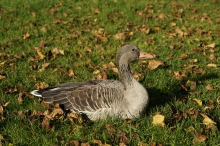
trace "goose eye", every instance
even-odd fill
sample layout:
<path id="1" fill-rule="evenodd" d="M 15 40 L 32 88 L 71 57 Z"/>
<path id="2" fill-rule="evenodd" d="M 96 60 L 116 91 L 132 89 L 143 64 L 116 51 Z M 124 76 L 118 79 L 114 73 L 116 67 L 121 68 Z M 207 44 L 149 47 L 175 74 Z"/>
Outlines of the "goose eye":
<path id="1" fill-rule="evenodd" d="M 132 49 L 132 52 L 136 51 L 134 50 L 136 49 Z"/>

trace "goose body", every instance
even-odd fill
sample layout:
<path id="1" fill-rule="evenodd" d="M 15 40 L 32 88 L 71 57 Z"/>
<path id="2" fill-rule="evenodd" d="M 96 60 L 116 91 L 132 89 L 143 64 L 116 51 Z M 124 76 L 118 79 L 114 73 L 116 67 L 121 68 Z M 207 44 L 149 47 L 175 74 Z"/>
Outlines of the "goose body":
<path id="1" fill-rule="evenodd" d="M 138 58 L 153 58 L 153 56 L 144 52 L 140 51 L 136 46 L 132 45 L 125 45 L 118 51 L 116 61 L 117 59 L 117 65 L 119 72 L 119 76 L 122 82 L 115 80 L 93 80 L 84 82 L 74 83 L 66 83 L 46 88 L 45 89 L 35 90 L 31 92 L 34 96 L 41 97 L 45 100 L 43 101 L 52 105 L 57 104 L 62 105 L 65 109 L 75 113 L 81 113 L 87 115 L 90 120 L 104 119 L 108 116 L 113 117 L 117 117 L 125 119 L 127 118 L 130 119 L 134 118 L 139 117 L 142 112 L 146 107 L 148 105 L 149 99 L 147 91 L 133 76 L 130 71 L 129 64 L 134 61 L 138 60 Z"/>

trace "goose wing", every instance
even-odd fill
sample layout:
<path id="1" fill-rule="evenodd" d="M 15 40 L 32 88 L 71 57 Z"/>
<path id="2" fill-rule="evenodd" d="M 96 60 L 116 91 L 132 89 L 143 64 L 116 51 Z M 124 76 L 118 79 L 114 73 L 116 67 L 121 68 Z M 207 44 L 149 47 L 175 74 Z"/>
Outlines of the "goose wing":
<path id="1" fill-rule="evenodd" d="M 94 81 L 90 81 L 78 83 L 69 83 L 61 84 L 57 86 L 47 88 L 40 90 L 36 91 L 40 94 L 41 94 L 45 102 L 46 102 L 53 105 L 58 103 L 59 105 L 63 105 L 66 110 L 70 110 L 74 112 L 94 112 L 97 110 L 104 108 L 111 108 L 111 105 L 115 102 L 122 100 L 124 91 L 124 88 L 122 83 L 118 81 L 110 80 L 92 80 Z"/>

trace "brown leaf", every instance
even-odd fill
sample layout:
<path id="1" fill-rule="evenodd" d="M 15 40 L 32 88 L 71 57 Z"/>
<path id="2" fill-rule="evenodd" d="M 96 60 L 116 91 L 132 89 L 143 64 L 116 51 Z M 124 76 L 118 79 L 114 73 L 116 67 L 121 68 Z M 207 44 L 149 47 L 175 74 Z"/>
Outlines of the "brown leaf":
<path id="1" fill-rule="evenodd" d="M 182 80 L 185 76 L 186 78 L 186 71 L 185 70 L 181 72 L 179 71 L 174 72 L 174 78 L 178 80 Z"/>
<path id="2" fill-rule="evenodd" d="M 44 63 L 39 71 L 40 72 L 41 72 L 51 64 L 47 62 L 45 63 Z"/>
<path id="3" fill-rule="evenodd" d="M 108 132 L 111 133 L 116 131 L 110 124 L 106 124 L 105 126 Z"/>
<path id="4" fill-rule="evenodd" d="M 50 131 L 54 129 L 54 127 L 51 123 L 50 125 L 50 120 L 46 118 L 44 118 L 41 124 L 43 128 L 47 131 Z"/>
<path id="5" fill-rule="evenodd" d="M 24 40 L 30 37 L 30 35 L 31 34 L 27 33 L 22 36 L 22 37 Z"/>
<path id="6" fill-rule="evenodd" d="M 67 74 L 69 77 L 73 77 L 75 75 L 72 69 L 71 68 L 67 68 Z"/>
<path id="7" fill-rule="evenodd" d="M 39 45 L 40 50 L 41 49 L 44 48 L 45 42 L 46 41 L 42 40 L 41 41 Z"/>
<path id="8" fill-rule="evenodd" d="M 23 97 L 23 92 L 20 92 L 18 98 L 18 103 L 21 104 L 23 103 L 23 99 L 22 95 Z"/>
<path id="9" fill-rule="evenodd" d="M 165 116 L 159 113 L 157 113 L 157 114 L 153 116 L 153 119 L 152 124 L 155 125 L 161 126 L 164 127 L 165 125 L 165 121 L 164 123 L 165 119 Z"/>
<path id="10" fill-rule="evenodd" d="M 83 123 L 83 119 L 81 115 L 76 113 L 71 113 L 73 112 L 69 113 L 68 112 L 67 116 L 72 123 L 78 124 L 82 124 Z"/>
<path id="11" fill-rule="evenodd" d="M 48 119 L 50 120 L 59 119 L 63 118 L 64 114 L 64 111 L 60 108 L 54 108 L 52 109 L 53 108 L 49 109 L 44 112 L 44 116 Z"/>
<path id="12" fill-rule="evenodd" d="M 187 79 L 186 85 L 190 87 L 190 90 L 195 90 L 196 88 L 196 82 L 188 80 Z"/>
<path id="13" fill-rule="evenodd" d="M 6 77 L 5 75 L 1 75 L 0 73 L 0 80 L 3 79 L 7 78 Z"/>
<path id="14" fill-rule="evenodd" d="M 205 88 L 210 91 L 214 90 L 213 89 L 213 88 L 209 83 Z"/>
<path id="15" fill-rule="evenodd" d="M 52 51 L 52 53 L 58 55 L 59 54 L 64 55 L 64 50 L 61 50 L 57 48 L 54 48 Z"/>
<path id="16" fill-rule="evenodd" d="M 89 146 L 91 145 L 87 142 L 83 143 L 82 142 L 80 146 Z"/>
<path id="17" fill-rule="evenodd" d="M 44 27 L 43 27 L 39 30 L 43 33 L 46 33 L 47 31 L 48 30 Z"/>
<path id="18" fill-rule="evenodd" d="M 220 95 L 216 100 L 219 105 L 220 103 Z"/>
<path id="19" fill-rule="evenodd" d="M 120 143 L 124 143 L 125 145 L 129 143 L 127 136 L 126 138 L 126 133 L 122 132 L 118 132 L 115 136 L 115 140 L 117 144 L 118 142 L 120 146 Z"/>
<path id="20" fill-rule="evenodd" d="M 164 63 L 162 61 L 158 60 L 149 60 L 149 63 L 148 68 L 151 70 L 153 70 L 157 68 L 162 65 L 164 65 Z"/>
<path id="21" fill-rule="evenodd" d="M 98 146 L 110 146 L 112 145 L 106 144 L 104 144 L 100 141 L 102 140 L 93 139 L 93 143 L 96 144 L 98 144 Z"/>
<path id="22" fill-rule="evenodd" d="M 189 56 L 187 54 L 183 54 L 179 56 L 179 58 L 184 59 L 185 59 Z"/>
<path id="23" fill-rule="evenodd" d="M 68 142 L 69 145 L 72 146 L 81 146 L 79 141 L 78 140 L 70 139 Z"/>
<path id="24" fill-rule="evenodd" d="M 199 112 L 200 111 L 193 109 L 195 108 L 191 108 L 187 110 L 187 113 L 191 115 L 192 119 L 195 119 L 193 120 L 197 119 Z"/>
<path id="25" fill-rule="evenodd" d="M 0 106 L 0 121 L 4 121 L 5 119 L 3 116 L 3 114 L 4 110 L 2 106 Z"/>
<path id="26" fill-rule="evenodd" d="M 216 44 L 214 43 L 208 45 L 205 47 L 213 49 L 214 48 Z"/>
<path id="27" fill-rule="evenodd" d="M 202 101 L 198 99 L 194 98 L 191 100 L 195 102 L 200 106 L 202 106 Z"/>
<path id="28" fill-rule="evenodd" d="M 207 136 L 200 133 L 195 133 L 194 135 L 193 144 L 201 143 L 202 142 L 206 140 L 207 138 Z"/>
<path id="29" fill-rule="evenodd" d="M 43 82 L 35 84 L 35 88 L 37 89 L 41 89 L 49 87 L 49 85 L 47 84 L 48 83 Z"/>
<path id="30" fill-rule="evenodd" d="M 124 40 L 125 39 L 125 35 L 122 33 L 118 33 L 113 36 L 113 37 L 118 40 Z"/>

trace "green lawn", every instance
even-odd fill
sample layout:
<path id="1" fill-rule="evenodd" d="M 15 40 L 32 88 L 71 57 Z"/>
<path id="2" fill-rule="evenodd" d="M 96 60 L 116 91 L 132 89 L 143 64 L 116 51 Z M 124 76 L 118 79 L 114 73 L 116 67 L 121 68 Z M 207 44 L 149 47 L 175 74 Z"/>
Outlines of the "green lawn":
<path id="1" fill-rule="evenodd" d="M 128 1 L 112 0 L 107 2 L 99 0 L 87 1 L 55 0 L 51 1 L 37 0 L 33 1 L 23 0 L 0 0 L 0 7 L 0 138 L 0 145 L 6 146 L 10 145 L 76 145 L 80 143 L 84 145 L 108 145 L 138 145 L 142 146 L 149 145 L 153 146 L 160 145 L 201 145 L 220 146 L 220 74 L 219 70 L 220 48 L 220 1 L 216 0 L 207 1 L 185 0 L 178 2 L 155 1 L 151 0 L 147 2 L 143 0 L 139 1 L 132 0 Z M 41 114 L 49 108 L 44 105 L 35 97 L 31 96 L 29 92 L 37 88 L 67 82 L 79 82 L 97 78 L 118 79 L 118 75 L 111 68 L 103 69 L 103 65 L 114 63 L 117 50 L 125 44 L 135 44 L 142 50 L 156 55 L 155 61 L 161 60 L 164 64 L 150 71 L 148 64 L 150 60 L 133 63 L 131 69 L 140 78 L 140 82 L 146 87 L 150 96 L 150 103 L 143 116 L 134 120 L 109 119 L 92 122 L 86 122 L 82 124 L 74 124 L 65 115 L 62 119 L 51 120 L 49 127 L 42 126 L 44 116 Z M 158 114 L 165 117 L 164 126 L 152 124 L 153 118 Z"/>

